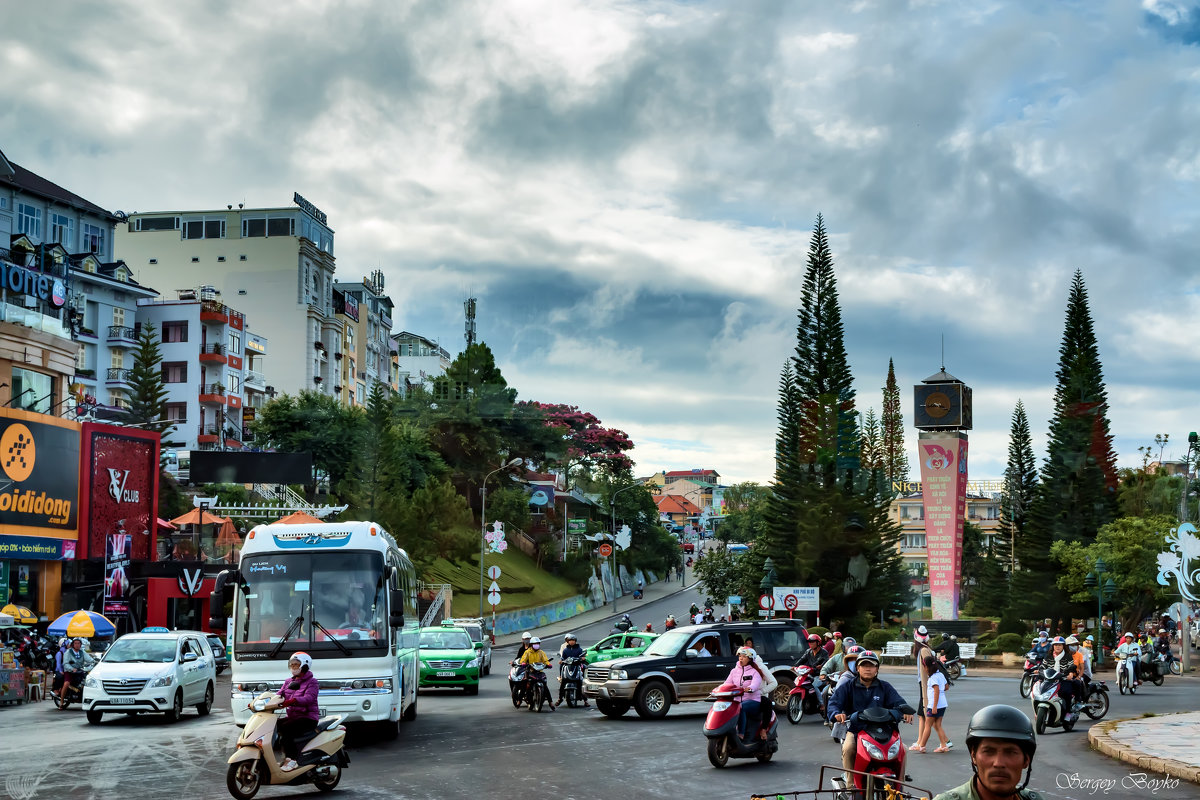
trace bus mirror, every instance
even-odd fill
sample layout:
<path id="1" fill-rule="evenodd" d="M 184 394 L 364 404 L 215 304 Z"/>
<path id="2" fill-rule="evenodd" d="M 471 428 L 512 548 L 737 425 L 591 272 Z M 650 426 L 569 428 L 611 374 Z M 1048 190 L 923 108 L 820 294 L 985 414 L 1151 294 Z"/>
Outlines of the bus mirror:
<path id="1" fill-rule="evenodd" d="M 224 615 L 225 596 L 227 586 L 240 584 L 241 580 L 240 572 L 236 569 L 220 571 L 214 581 L 214 588 L 209 597 L 210 614 L 208 623 L 211 630 L 221 630 L 225 628 L 227 619 Z"/>
<path id="2" fill-rule="evenodd" d="M 389 625 L 392 627 L 402 627 L 404 623 L 404 614 L 403 612 L 405 599 L 403 590 L 395 589 L 391 589 L 389 593 L 390 606 Z"/>

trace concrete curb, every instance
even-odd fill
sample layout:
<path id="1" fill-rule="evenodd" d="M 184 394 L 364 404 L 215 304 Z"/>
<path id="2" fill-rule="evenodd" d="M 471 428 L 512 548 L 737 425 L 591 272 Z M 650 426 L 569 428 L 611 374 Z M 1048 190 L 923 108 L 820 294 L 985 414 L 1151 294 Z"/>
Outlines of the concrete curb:
<path id="1" fill-rule="evenodd" d="M 1200 766 L 1190 764 L 1173 759 L 1153 756 L 1138 750 L 1118 740 L 1113 734 L 1119 724 L 1145 719 L 1142 717 L 1099 722 L 1088 729 L 1089 744 L 1094 749 L 1109 757 L 1118 759 L 1139 768 L 1200 784 Z M 1174 716 L 1168 714 L 1159 716 Z"/>

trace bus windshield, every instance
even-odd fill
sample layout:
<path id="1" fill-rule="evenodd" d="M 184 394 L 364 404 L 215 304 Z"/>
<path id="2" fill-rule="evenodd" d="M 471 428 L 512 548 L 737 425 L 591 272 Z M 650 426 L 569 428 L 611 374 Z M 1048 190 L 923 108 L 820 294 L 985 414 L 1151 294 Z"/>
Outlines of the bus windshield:
<path id="1" fill-rule="evenodd" d="M 379 552 L 325 552 L 283 552 L 245 556 L 240 569 L 244 582 L 236 615 L 235 648 L 241 652 L 275 652 L 277 658 L 285 658 L 296 650 L 317 651 L 376 651 L 388 648 L 387 587 L 383 577 L 383 559 Z"/>

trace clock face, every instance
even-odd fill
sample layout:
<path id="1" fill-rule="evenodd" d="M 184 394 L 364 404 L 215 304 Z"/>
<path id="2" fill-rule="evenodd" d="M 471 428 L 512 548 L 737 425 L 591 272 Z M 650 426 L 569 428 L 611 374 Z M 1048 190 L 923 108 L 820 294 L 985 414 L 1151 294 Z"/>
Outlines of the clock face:
<path id="1" fill-rule="evenodd" d="M 936 420 L 944 417 L 951 411 L 951 400 L 949 396 L 943 392 L 937 391 L 927 395 L 924 406 L 927 414 L 932 418 Z"/>

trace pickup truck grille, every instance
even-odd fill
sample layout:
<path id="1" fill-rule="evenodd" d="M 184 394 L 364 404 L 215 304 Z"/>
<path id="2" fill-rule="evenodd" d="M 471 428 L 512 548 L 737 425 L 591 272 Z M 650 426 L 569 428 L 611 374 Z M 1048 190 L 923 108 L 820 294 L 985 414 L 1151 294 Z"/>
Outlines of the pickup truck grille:
<path id="1" fill-rule="evenodd" d="M 447 669 L 458 669 L 462 667 L 465 662 L 460 660 L 457 661 L 443 660 L 441 661 L 430 661 L 426 662 L 429 668 L 446 670 Z"/>
<path id="2" fill-rule="evenodd" d="M 603 683 L 607 681 L 609 676 L 609 668 L 589 668 L 586 673 L 587 681 L 593 683 Z"/>
<path id="3" fill-rule="evenodd" d="M 102 682 L 105 692 L 110 695 L 136 695 L 143 689 L 148 681 L 147 680 L 128 680 L 124 681 L 112 680 L 106 680 Z"/>

